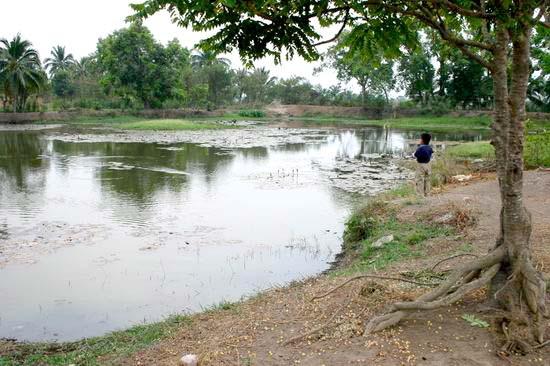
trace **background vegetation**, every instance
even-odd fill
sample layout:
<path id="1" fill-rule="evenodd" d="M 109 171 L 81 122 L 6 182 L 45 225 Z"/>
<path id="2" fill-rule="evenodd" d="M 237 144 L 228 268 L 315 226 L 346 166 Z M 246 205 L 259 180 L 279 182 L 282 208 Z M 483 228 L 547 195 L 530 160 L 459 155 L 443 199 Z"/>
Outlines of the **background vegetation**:
<path id="1" fill-rule="evenodd" d="M 175 39 L 164 45 L 157 41 L 149 30 L 140 22 L 135 22 L 97 41 L 96 52 L 77 60 L 64 46 L 54 46 L 50 55 L 42 62 L 32 43 L 18 35 L 11 40 L 1 39 L 0 47 L 0 111 L 59 111 L 85 109 L 125 109 L 170 108 L 213 109 L 231 105 L 241 105 L 244 110 L 254 109 L 269 103 L 350 106 L 360 106 L 388 110 L 395 107 L 418 108 L 429 114 L 442 115 L 454 109 L 492 109 L 492 81 L 486 70 L 464 56 L 456 49 L 449 49 L 436 37 L 427 36 L 421 46 L 407 50 L 397 58 L 382 53 L 366 56 L 353 51 L 348 45 L 353 41 L 348 33 L 342 36 L 340 42 L 329 49 L 320 69 L 333 68 L 341 82 L 355 81 L 361 90 L 359 94 L 344 88 L 340 84 L 325 88 L 298 76 L 282 79 L 274 78 L 266 68 L 233 68 L 229 61 L 214 54 L 185 48 Z M 550 65 L 547 30 L 543 29 L 535 36 L 532 53 L 533 68 L 529 90 L 529 110 L 550 112 Z M 391 91 L 405 91 L 406 98 L 391 100 Z"/>

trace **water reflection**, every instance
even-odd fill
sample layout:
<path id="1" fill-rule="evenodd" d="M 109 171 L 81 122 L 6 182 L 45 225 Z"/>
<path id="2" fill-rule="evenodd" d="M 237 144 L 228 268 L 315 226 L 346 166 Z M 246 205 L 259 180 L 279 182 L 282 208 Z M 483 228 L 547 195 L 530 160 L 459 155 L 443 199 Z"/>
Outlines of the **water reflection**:
<path id="1" fill-rule="evenodd" d="M 57 339 L 66 340 L 95 335 L 144 321 L 153 321 L 174 312 L 195 311 L 222 300 L 236 300 L 257 290 L 313 274 L 326 269 L 340 247 L 344 221 L 353 203 L 351 197 L 332 187 L 322 174 L 339 160 L 358 159 L 373 153 L 400 153 L 406 151 L 412 135 L 380 128 L 354 130 L 334 130 L 313 134 L 302 143 L 292 143 L 270 148 L 224 149 L 185 143 L 163 144 L 152 143 L 66 142 L 49 140 L 39 133 L 0 132 L 0 301 L 0 336 L 32 340 Z"/>
<path id="2" fill-rule="evenodd" d="M 14 186 L 19 190 L 38 188 L 42 182 L 39 179 L 41 176 L 40 171 L 46 168 L 41 155 L 45 148 L 46 142 L 40 139 L 38 134 L 30 132 L 2 132 L 0 136 L 0 176 L 2 179 L 3 185 L 10 184 Z"/>

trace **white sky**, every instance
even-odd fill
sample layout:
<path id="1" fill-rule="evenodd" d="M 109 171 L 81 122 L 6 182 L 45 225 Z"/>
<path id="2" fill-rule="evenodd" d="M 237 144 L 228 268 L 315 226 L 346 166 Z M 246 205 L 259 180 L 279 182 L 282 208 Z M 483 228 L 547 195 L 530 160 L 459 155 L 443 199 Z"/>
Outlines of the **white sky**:
<path id="1" fill-rule="evenodd" d="M 22 37 L 31 41 L 40 54 L 42 59 L 48 57 L 52 48 L 57 45 L 66 46 L 67 50 L 77 58 L 85 56 L 96 50 L 97 39 L 106 37 L 109 33 L 126 26 L 125 18 L 132 13 L 129 4 L 138 2 L 142 0 L 96 0 L 92 2 L 81 0 L 0 0 L 0 38 L 13 38 L 17 33 L 21 33 Z M 254 65 L 258 67 L 264 66 L 271 70 L 272 75 L 279 77 L 301 76 L 307 78 L 314 84 L 320 84 L 327 87 L 338 83 L 335 71 L 328 70 L 313 76 L 313 71 L 320 63 L 309 63 L 298 57 L 290 61 L 283 61 L 281 65 L 275 65 L 272 59 L 261 59 Z M 152 31 L 156 39 L 164 43 L 174 38 L 178 38 L 182 45 L 191 49 L 206 34 L 193 32 L 189 30 L 178 27 L 171 23 L 167 13 L 158 13 L 143 23 Z M 224 56 L 230 59 L 234 68 L 241 66 L 238 54 L 235 52 Z M 356 85 L 352 83 L 346 86 L 358 91 Z M 331 32 L 327 29 L 327 38 L 331 36 Z"/>

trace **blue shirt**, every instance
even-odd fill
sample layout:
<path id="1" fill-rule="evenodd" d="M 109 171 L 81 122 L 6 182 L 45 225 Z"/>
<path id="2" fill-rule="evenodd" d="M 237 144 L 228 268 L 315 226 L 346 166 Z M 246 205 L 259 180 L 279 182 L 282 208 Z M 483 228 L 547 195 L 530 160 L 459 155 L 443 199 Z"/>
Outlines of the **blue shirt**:
<path id="1" fill-rule="evenodd" d="M 419 146 L 414 154 L 416 158 L 418 163 L 420 163 L 425 164 L 430 162 L 433 152 L 432 147 L 429 145 L 419 145 Z"/>

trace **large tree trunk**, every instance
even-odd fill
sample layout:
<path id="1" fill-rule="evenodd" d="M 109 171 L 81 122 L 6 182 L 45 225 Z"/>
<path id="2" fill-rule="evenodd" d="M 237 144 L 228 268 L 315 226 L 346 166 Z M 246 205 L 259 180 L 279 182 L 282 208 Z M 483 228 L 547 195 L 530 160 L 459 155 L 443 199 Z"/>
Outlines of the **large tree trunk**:
<path id="1" fill-rule="evenodd" d="M 360 82 L 361 92 L 361 96 L 362 106 L 365 107 L 366 107 L 366 83 Z"/>
<path id="2" fill-rule="evenodd" d="M 502 205 L 500 220 L 500 232 L 495 246 L 488 255 L 467 263 L 453 271 L 444 282 L 434 290 L 424 294 L 412 302 L 400 302 L 393 304 L 388 313 L 371 319 L 365 328 L 367 333 L 380 330 L 396 324 L 412 311 L 433 309 L 452 304 L 469 292 L 490 285 L 489 299 L 503 310 L 499 328 L 503 330 L 506 337 L 505 352 L 528 352 L 531 348 L 530 343 L 543 342 L 548 315 L 546 304 L 546 284 L 540 272 L 536 270 L 532 262 L 531 233 L 532 229 L 531 216 L 525 207 L 523 201 L 523 149 L 526 114 L 525 105 L 530 68 L 529 59 L 529 40 L 531 29 L 529 25 L 519 23 L 521 28 L 513 30 L 514 38 L 510 39 L 510 30 L 503 24 L 496 24 L 496 43 L 491 61 L 494 91 L 494 104 L 493 143 L 496 153 L 497 173 Z M 511 89 L 508 88 L 508 55 L 512 44 L 512 66 Z M 531 332 L 524 332 L 528 328 Z"/>
<path id="3" fill-rule="evenodd" d="M 441 97 L 445 97 L 445 86 L 447 81 L 448 75 L 446 62 L 445 57 L 441 55 L 441 50 L 438 58 L 439 64 L 439 70 L 438 91 L 438 95 Z"/>
<path id="4" fill-rule="evenodd" d="M 530 28 L 526 25 L 512 41 L 512 79 L 510 91 L 508 88 L 508 51 L 510 41 L 507 30 L 502 27 L 497 34 L 497 44 L 495 52 L 493 79 L 495 102 L 495 117 L 493 126 L 494 134 L 493 142 L 496 152 L 497 169 L 502 205 L 500 225 L 500 233 L 496 246 L 504 246 L 507 254 L 497 274 L 493 279 L 490 293 L 496 302 L 511 313 L 512 317 L 533 327 L 535 339 L 542 343 L 545 325 L 543 319 L 547 315 L 545 301 L 546 285 L 541 275 L 533 266 L 530 238 L 532 229 L 531 216 L 523 204 L 523 149 L 526 114 L 525 105 L 530 68 L 529 61 L 529 46 Z"/>

